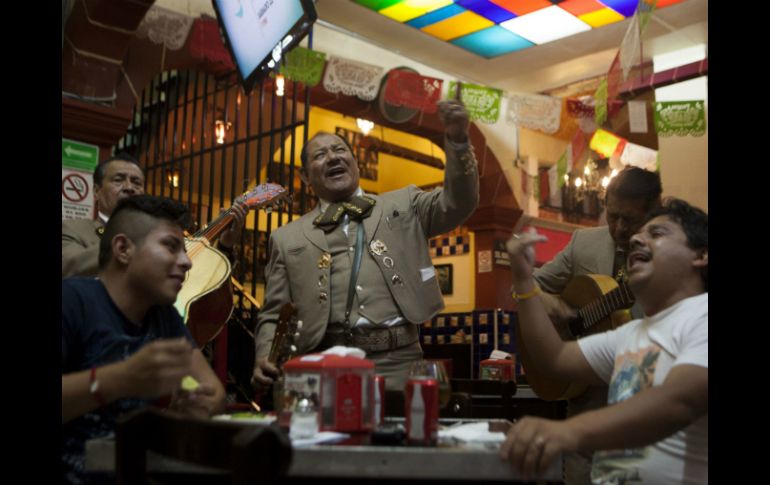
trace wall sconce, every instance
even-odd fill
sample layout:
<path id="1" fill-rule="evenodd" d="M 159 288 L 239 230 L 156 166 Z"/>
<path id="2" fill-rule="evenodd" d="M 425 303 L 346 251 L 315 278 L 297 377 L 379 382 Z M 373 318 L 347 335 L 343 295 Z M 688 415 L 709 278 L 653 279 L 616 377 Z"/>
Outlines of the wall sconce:
<path id="1" fill-rule="evenodd" d="M 232 126 L 231 122 L 227 122 L 220 120 L 215 120 L 215 135 L 217 144 L 224 144 L 226 132 L 230 130 Z"/>
<path id="2" fill-rule="evenodd" d="M 371 132 L 371 131 L 374 127 L 374 123 L 368 120 L 357 118 L 356 122 L 358 127 L 365 137 L 366 136 Z"/>
<path id="3" fill-rule="evenodd" d="M 282 74 L 277 74 L 276 77 L 276 96 L 280 96 L 278 97 L 284 96 L 285 80 L 284 75 Z"/>
<path id="4" fill-rule="evenodd" d="M 168 182 L 171 187 L 178 188 L 181 176 L 180 170 L 176 169 L 167 169 L 166 172 L 166 177 Z"/>
<path id="5" fill-rule="evenodd" d="M 571 174 L 564 174 L 565 184 L 562 189 L 562 211 L 566 219 L 577 221 L 583 216 L 597 218 L 602 208 L 607 187 L 611 179 L 617 173 L 616 169 L 609 176 L 605 175 L 608 163 L 606 159 L 596 161 L 588 159 L 582 173 L 582 177 Z"/>

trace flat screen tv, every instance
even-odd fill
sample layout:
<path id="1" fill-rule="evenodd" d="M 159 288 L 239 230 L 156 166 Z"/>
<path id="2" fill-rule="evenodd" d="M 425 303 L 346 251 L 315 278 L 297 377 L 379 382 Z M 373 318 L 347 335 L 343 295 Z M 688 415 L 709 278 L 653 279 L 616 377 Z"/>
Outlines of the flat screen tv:
<path id="1" fill-rule="evenodd" d="M 280 61 L 283 54 L 300 42 L 309 31 L 317 16 L 312 0 L 212 0 L 225 42 L 235 62 L 244 91 L 248 93 L 257 81 L 265 77 Z"/>

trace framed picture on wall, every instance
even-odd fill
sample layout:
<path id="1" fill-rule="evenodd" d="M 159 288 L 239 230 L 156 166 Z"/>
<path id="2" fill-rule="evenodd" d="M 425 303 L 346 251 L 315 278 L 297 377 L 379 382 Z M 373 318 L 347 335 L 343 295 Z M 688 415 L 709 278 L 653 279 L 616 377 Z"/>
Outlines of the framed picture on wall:
<path id="1" fill-rule="evenodd" d="M 435 265 L 436 272 L 439 285 L 442 295 L 452 295 L 453 291 L 453 269 L 452 264 L 443 264 L 441 265 Z"/>

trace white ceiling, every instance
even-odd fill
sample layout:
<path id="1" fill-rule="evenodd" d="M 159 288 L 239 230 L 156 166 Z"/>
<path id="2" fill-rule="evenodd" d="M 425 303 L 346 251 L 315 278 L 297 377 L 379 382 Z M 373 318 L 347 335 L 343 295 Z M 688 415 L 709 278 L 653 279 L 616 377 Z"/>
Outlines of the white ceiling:
<path id="1" fill-rule="evenodd" d="M 483 58 L 347 0 L 317 0 L 316 5 L 321 25 L 329 24 L 378 46 L 447 73 L 467 82 L 482 84 L 509 91 L 528 92 L 542 92 L 606 72 L 619 47 L 630 20 L 626 20 L 563 39 L 491 59 Z M 664 53 L 697 44 L 707 44 L 708 22 L 708 0 L 686 0 L 680 3 L 655 11 L 644 35 L 644 57 L 649 60 L 652 55 Z"/>
<path id="2" fill-rule="evenodd" d="M 320 25 L 349 35 L 467 82 L 485 85 L 513 92 L 544 92 L 578 81 L 603 74 L 607 71 L 619 47 L 628 25 L 629 19 L 570 37 L 490 59 L 483 58 L 347 0 L 315 0 Z M 646 60 L 656 55 L 708 42 L 708 0 L 685 0 L 681 3 L 655 11 L 643 37 L 643 53 Z M 202 14 L 215 16 L 211 0 L 156 0 L 155 5 L 196 17 Z M 317 45 L 318 48 L 336 51 L 342 47 Z M 367 62 L 376 63 L 376 59 L 367 59 Z"/>

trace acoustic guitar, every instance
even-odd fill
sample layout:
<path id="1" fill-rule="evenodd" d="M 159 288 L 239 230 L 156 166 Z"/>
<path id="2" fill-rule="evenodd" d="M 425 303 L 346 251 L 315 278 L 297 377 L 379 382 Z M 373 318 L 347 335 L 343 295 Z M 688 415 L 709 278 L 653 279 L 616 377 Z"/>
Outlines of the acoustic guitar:
<path id="1" fill-rule="evenodd" d="M 187 273 L 181 290 L 174 305 L 179 312 L 196 342 L 201 347 L 216 337 L 232 314 L 233 308 L 233 297 L 231 279 L 231 264 L 226 256 L 212 246 L 214 240 L 231 224 L 235 217 L 231 207 L 198 232 L 186 238 L 185 245 L 187 253 L 193 264 L 191 269 Z M 276 207 L 289 197 L 285 189 L 279 185 L 265 182 L 237 198 L 234 204 L 250 209 L 256 209 L 268 206 Z"/>
<path id="2" fill-rule="evenodd" d="M 631 320 L 630 309 L 634 302 L 634 297 L 626 284 L 617 282 L 614 278 L 604 275 L 578 275 L 570 281 L 560 297 L 571 307 L 578 309 L 578 317 L 568 322 L 554 322 L 554 325 L 562 340 L 574 340 L 579 337 L 613 329 Z M 515 325 L 520 358 L 526 374 L 526 381 L 541 399 L 548 400 L 571 399 L 583 393 L 588 386 L 566 380 L 555 379 L 542 373 L 533 363 L 520 330 L 520 325 Z"/>
<path id="3" fill-rule="evenodd" d="M 294 356 L 297 350 L 294 344 L 297 337 L 302 326 L 302 321 L 298 320 L 296 306 L 291 303 L 287 303 L 282 306 L 268 357 L 268 361 L 275 366 L 280 369 L 285 362 Z M 283 408 L 283 388 L 284 378 L 282 374 L 272 383 L 272 391 L 273 405 L 280 418 Z"/>

